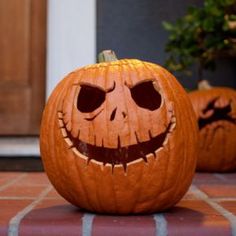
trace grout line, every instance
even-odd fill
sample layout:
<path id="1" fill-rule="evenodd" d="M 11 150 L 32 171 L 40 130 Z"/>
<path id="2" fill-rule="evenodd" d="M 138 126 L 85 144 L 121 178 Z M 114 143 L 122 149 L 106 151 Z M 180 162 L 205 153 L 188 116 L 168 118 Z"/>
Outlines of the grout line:
<path id="1" fill-rule="evenodd" d="M 34 200 L 38 197 L 24 197 L 10 196 L 0 196 L 0 200 Z"/>
<path id="2" fill-rule="evenodd" d="M 0 187 L 0 191 L 4 190 L 10 186 L 14 184 L 29 174 L 25 173 L 23 174 L 22 174 L 12 180 L 11 180 L 5 184 L 1 186 Z"/>
<path id="3" fill-rule="evenodd" d="M 192 185 L 191 188 L 191 189 L 194 193 L 200 199 L 204 201 L 218 212 L 227 219 L 230 223 L 232 232 L 232 236 L 236 236 L 236 216 L 229 211 L 227 210 L 216 202 L 215 202 L 209 198 L 207 194 L 206 194 L 195 186 L 196 185 Z"/>
<path id="4" fill-rule="evenodd" d="M 90 236 L 92 235 L 92 231 L 93 221 L 96 215 L 94 214 L 89 213 L 85 213 L 82 219 L 82 236 Z"/>
<path id="5" fill-rule="evenodd" d="M 50 185 L 42 191 L 40 195 L 39 195 L 37 199 L 36 199 L 30 204 L 22 210 L 20 211 L 12 218 L 11 219 L 9 223 L 8 234 L 8 236 L 18 236 L 19 232 L 19 226 L 21 221 L 24 217 L 27 214 L 41 201 L 44 199 L 47 194 L 51 191 L 52 187 L 51 185 Z"/>
<path id="6" fill-rule="evenodd" d="M 227 177 L 226 179 L 222 174 L 213 174 L 214 176 L 220 180 L 227 181 Z"/>
<path id="7" fill-rule="evenodd" d="M 39 184 L 32 184 L 34 183 L 31 184 L 23 183 L 24 187 L 28 188 L 35 187 L 46 187 L 51 183 Z"/>
<path id="8" fill-rule="evenodd" d="M 0 200 L 33 200 L 37 199 L 37 197 L 33 197 L 23 196 L 22 197 L 16 196 L 0 196 Z M 45 197 L 45 200 L 62 200 L 65 198 L 58 196 L 60 197 Z"/>
<path id="9" fill-rule="evenodd" d="M 236 197 L 226 197 L 228 198 L 224 197 L 215 197 L 211 198 L 212 200 L 217 202 L 220 201 L 236 201 Z"/>
<path id="10" fill-rule="evenodd" d="M 156 231 L 156 236 L 167 236 L 168 234 L 167 226 L 167 222 L 163 214 L 154 214 L 155 227 Z"/>

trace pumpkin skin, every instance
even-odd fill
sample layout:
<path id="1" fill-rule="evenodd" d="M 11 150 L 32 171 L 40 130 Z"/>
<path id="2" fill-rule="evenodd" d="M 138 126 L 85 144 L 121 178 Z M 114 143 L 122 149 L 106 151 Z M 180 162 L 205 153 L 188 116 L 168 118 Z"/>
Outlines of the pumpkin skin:
<path id="1" fill-rule="evenodd" d="M 76 206 L 93 212 L 123 214 L 136 213 L 148 213 L 165 210 L 177 203 L 186 192 L 192 180 L 196 166 L 198 134 L 194 112 L 187 94 L 174 77 L 167 71 L 158 65 L 133 59 L 124 59 L 116 61 L 100 63 L 84 67 L 73 72 L 60 82 L 51 95 L 44 110 L 41 126 L 40 143 L 41 155 L 46 172 L 50 180 L 56 189 L 63 197 Z"/>
<path id="2" fill-rule="evenodd" d="M 192 91 L 189 95 L 192 103 L 198 120 L 200 137 L 200 149 L 197 164 L 197 171 L 218 172 L 224 172 L 236 170 L 236 99 L 236 91 L 230 88 L 216 87 L 205 90 Z"/>

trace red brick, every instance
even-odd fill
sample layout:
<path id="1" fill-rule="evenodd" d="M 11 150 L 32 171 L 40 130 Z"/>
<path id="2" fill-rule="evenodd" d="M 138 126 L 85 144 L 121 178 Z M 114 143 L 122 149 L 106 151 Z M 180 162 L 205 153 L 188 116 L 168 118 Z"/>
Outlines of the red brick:
<path id="1" fill-rule="evenodd" d="M 8 227 L 9 222 L 11 218 L 12 218 L 20 211 L 32 202 L 29 200 L 0 200 L 0 235 L 2 236 L 7 235 Z"/>
<path id="2" fill-rule="evenodd" d="M 17 182 L 18 185 L 28 185 L 26 186 L 33 185 L 44 185 L 44 186 L 49 184 L 50 183 L 48 179 L 48 178 L 44 172 L 37 172 L 39 173 L 35 172 L 37 173 L 31 173 L 26 176 Z"/>
<path id="3" fill-rule="evenodd" d="M 0 186 L 4 185 L 13 180 L 17 177 L 21 175 L 22 175 L 22 173 L 6 172 L 0 172 Z"/>
<path id="4" fill-rule="evenodd" d="M 225 209 L 229 211 L 235 215 L 236 215 L 236 200 L 231 200 L 233 201 L 223 201 L 218 203 L 225 208 Z"/>
<path id="5" fill-rule="evenodd" d="M 55 235 L 82 235 L 82 221 L 83 213 L 67 202 L 53 189 L 48 194 L 45 199 L 23 218 L 20 224 L 20 235 L 26 236 Z M 164 214 L 167 222 L 168 235 L 179 235 L 183 236 L 188 235 L 194 236 L 215 235 L 230 235 L 231 233 L 229 222 L 222 216 L 205 202 L 198 199 L 190 189 L 186 194 L 180 203 L 175 207 Z M 133 235 L 137 236 L 142 235 L 148 236 L 156 235 L 155 228 L 155 222 L 152 215 L 130 216 L 111 216 L 97 215 L 94 219 L 92 231 L 92 236 L 104 236 L 108 235 L 117 236 Z M 236 215 L 236 182 L 236 174 L 202 174 L 197 173 L 194 179 L 195 184 L 210 197 L 219 197 L 222 201 L 218 203 L 229 211 Z M 36 199 L 49 183 L 45 173 L 27 173 L 25 177 L 0 192 L 0 197 L 31 197 Z M 32 200 L 0 200 L 0 235 L 7 235 L 7 229 L 10 219 L 32 202 Z M 0 173 L 0 184 L 6 184 L 23 174 L 21 173 Z M 230 197 L 231 200 L 223 201 L 222 198 Z"/>
<path id="6" fill-rule="evenodd" d="M 224 174 L 221 174 L 221 175 L 226 181 L 230 182 L 234 182 L 236 185 L 236 173 L 228 173 Z"/>
<path id="7" fill-rule="evenodd" d="M 20 175 L 22 175 L 23 172 L 0 172 L 0 179 L 5 178 L 12 178 L 16 177 Z"/>
<path id="8" fill-rule="evenodd" d="M 148 216 L 105 216 L 99 215 L 94 219 L 93 226 L 92 235 L 95 236 L 123 236 L 127 235 L 134 236 L 155 236 L 155 223 L 152 215 Z"/>
<path id="9" fill-rule="evenodd" d="M 224 183 L 226 184 L 214 184 L 210 185 L 208 184 L 204 184 L 198 185 L 198 188 L 204 192 L 210 197 L 235 197 L 236 195 L 236 187 L 235 183 L 230 183 L 232 184 L 226 183 L 228 184 Z"/>
<path id="10" fill-rule="evenodd" d="M 19 236 L 57 236 L 59 235 L 78 236 L 82 235 L 82 221 L 83 213 L 81 212 L 75 207 L 61 199 L 54 200 L 45 200 L 42 202 L 22 219 L 19 229 Z"/>
<path id="11" fill-rule="evenodd" d="M 182 200 L 179 204 L 167 213 L 164 214 L 167 221 L 168 235 L 171 236 L 177 235 L 186 236 L 205 236 L 214 235 L 221 236 L 231 235 L 231 231 L 229 223 L 226 219 L 217 212 L 206 203 L 202 201 L 198 200 L 191 200 L 193 201 L 186 200 Z"/>
<path id="12" fill-rule="evenodd" d="M 53 188 L 47 195 L 46 198 L 49 198 L 47 197 L 52 198 L 62 198 L 60 194 Z"/>
<path id="13" fill-rule="evenodd" d="M 12 185 L 5 189 L 0 192 L 0 196 L 9 197 L 37 197 L 45 188 L 45 186 L 27 186 L 29 187 L 22 185 Z"/>

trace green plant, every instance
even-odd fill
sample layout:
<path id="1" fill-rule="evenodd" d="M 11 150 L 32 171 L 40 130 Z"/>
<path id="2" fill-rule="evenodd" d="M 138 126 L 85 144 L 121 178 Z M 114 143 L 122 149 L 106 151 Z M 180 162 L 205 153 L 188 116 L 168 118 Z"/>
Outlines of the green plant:
<path id="1" fill-rule="evenodd" d="M 236 0 L 205 0 L 204 4 L 202 8 L 194 7 L 189 8 L 186 15 L 178 19 L 174 24 L 167 22 L 163 22 L 163 26 L 170 34 L 165 50 L 169 53 L 169 55 L 166 61 L 166 67 L 171 71 L 183 72 L 188 75 L 191 75 L 191 66 L 196 64 L 198 67 L 198 79 L 203 80 L 203 70 L 215 70 L 215 60 L 223 55 L 231 56 L 235 56 L 236 48 Z"/>

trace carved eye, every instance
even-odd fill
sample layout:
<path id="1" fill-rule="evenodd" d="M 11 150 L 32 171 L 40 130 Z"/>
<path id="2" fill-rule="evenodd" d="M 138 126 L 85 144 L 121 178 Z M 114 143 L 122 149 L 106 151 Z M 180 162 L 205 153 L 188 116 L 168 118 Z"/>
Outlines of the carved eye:
<path id="1" fill-rule="evenodd" d="M 203 109 L 203 114 L 206 114 L 209 110 L 213 110 L 214 108 L 214 106 L 215 102 L 220 98 L 218 97 L 215 98 L 208 103 L 206 108 Z"/>
<path id="2" fill-rule="evenodd" d="M 146 81 L 136 85 L 130 89 L 131 93 L 131 95 L 136 104 L 141 107 L 152 111 L 157 109 L 160 107 L 162 99 L 161 96 L 158 91 L 154 88 L 153 83 L 152 81 Z"/>
<path id="3" fill-rule="evenodd" d="M 105 91 L 102 90 L 97 87 L 95 87 L 87 85 L 81 85 L 81 88 L 78 96 L 77 103 L 77 107 L 79 111 L 86 113 L 91 112 L 98 108 L 105 100 L 105 95 L 106 95 Z"/>

